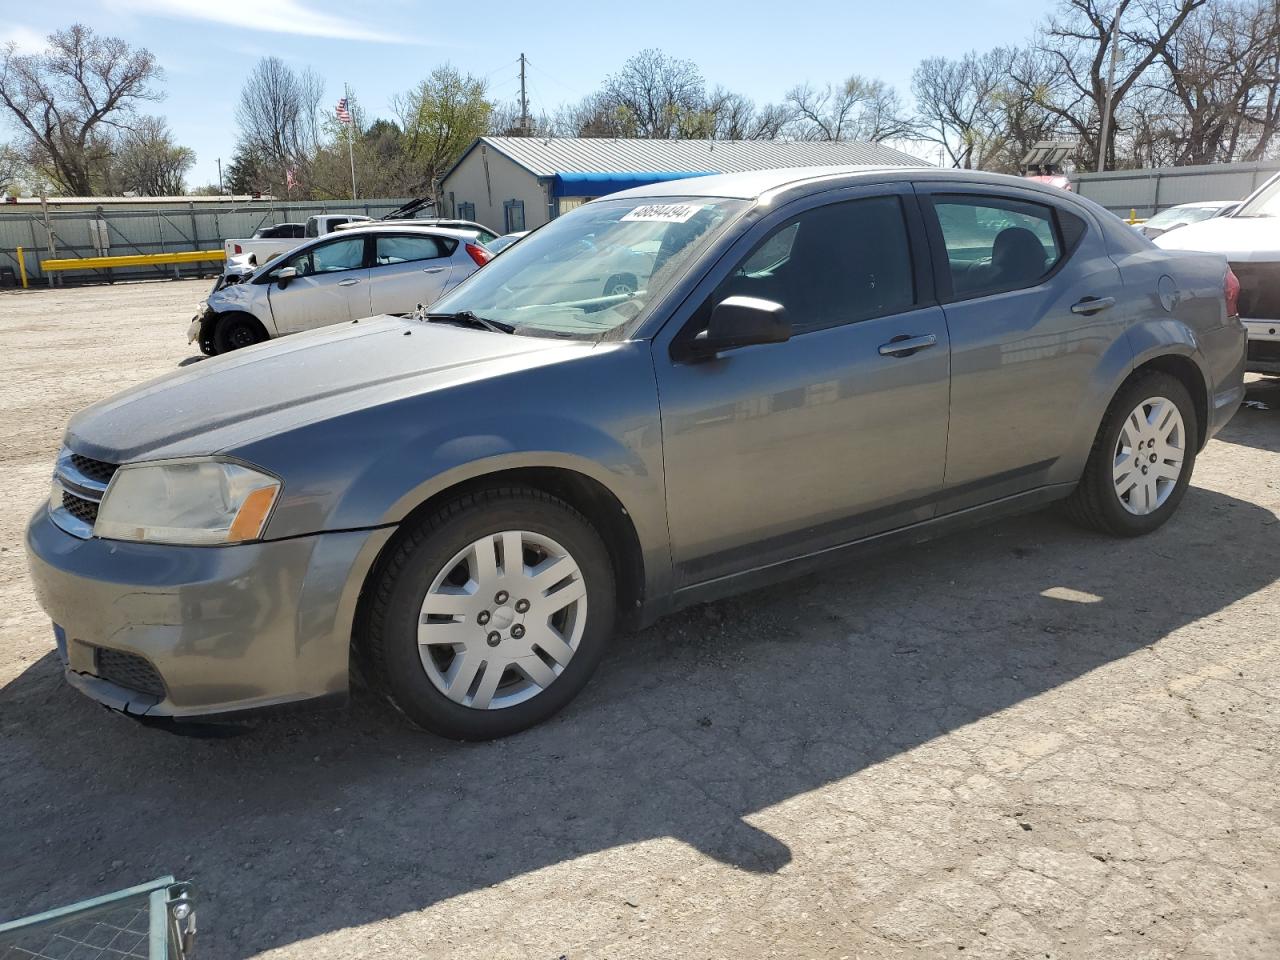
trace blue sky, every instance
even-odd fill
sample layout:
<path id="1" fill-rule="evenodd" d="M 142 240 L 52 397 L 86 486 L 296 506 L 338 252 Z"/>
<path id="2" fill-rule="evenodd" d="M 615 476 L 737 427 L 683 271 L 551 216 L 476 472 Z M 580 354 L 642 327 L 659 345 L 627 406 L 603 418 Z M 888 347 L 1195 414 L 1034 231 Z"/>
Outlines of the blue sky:
<path id="1" fill-rule="evenodd" d="M 234 107 L 241 83 L 259 57 L 276 54 L 298 67 L 311 65 L 327 80 L 331 102 L 348 82 L 370 116 L 390 114 L 388 102 L 445 60 L 487 79 L 493 96 L 508 99 L 518 95 L 516 59 L 522 51 L 530 58 L 530 96 L 535 112 L 585 95 L 631 54 L 650 45 L 698 63 L 709 84 L 719 83 L 764 102 L 777 99 L 796 82 L 838 80 L 854 72 L 883 78 L 907 94 L 911 71 L 920 58 L 1024 41 L 1053 0 L 912 0 L 906 3 L 824 0 L 801 3 L 709 0 L 651 0 L 645 4 L 485 3 L 431 3 L 400 0 L 342 4 L 323 0 L 68 0 L 48 6 L 0 0 L 0 40 L 31 49 L 50 31 L 79 21 L 153 50 L 164 67 L 166 99 L 151 110 L 165 115 L 178 140 L 198 152 L 190 183 L 216 182 L 218 157 L 228 160 L 235 144 Z"/>

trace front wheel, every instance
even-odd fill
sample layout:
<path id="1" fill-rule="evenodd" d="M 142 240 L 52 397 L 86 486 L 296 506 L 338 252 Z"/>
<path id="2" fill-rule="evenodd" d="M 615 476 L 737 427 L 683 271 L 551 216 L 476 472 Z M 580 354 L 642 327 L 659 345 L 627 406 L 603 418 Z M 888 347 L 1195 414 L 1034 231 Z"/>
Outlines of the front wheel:
<path id="1" fill-rule="evenodd" d="M 375 679 L 397 707 L 418 725 L 443 736 L 464 740 L 492 739 L 516 733 L 550 717 L 577 695 L 597 669 L 613 630 L 615 602 L 613 566 L 605 545 L 591 524 L 568 504 L 540 491 L 526 488 L 494 488 L 462 496 L 409 528 L 375 576 L 370 598 L 366 641 Z"/>
<path id="2" fill-rule="evenodd" d="M 1066 505 L 1070 516 L 1081 524 L 1118 536 L 1135 536 L 1154 531 L 1170 517 L 1186 492 L 1197 455 L 1198 425 L 1194 404 L 1184 384 L 1164 372 L 1152 371 L 1135 378 L 1120 390 L 1104 417 L 1080 483 Z"/>
<path id="3" fill-rule="evenodd" d="M 250 346 L 268 339 L 267 332 L 256 318 L 246 314 L 229 314 L 219 319 L 214 330 L 213 343 L 216 352 L 220 354 Z"/>

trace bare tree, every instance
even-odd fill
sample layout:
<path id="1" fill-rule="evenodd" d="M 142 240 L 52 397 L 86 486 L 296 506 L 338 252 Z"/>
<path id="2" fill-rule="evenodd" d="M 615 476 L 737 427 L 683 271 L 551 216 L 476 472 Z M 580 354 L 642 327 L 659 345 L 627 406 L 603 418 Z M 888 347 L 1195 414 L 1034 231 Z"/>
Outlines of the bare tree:
<path id="1" fill-rule="evenodd" d="M 783 106 L 771 104 L 758 108 L 750 98 L 717 86 L 709 95 L 704 108 L 709 120 L 707 136 L 715 139 L 738 140 L 773 139 L 780 135 L 781 130 L 791 118 L 791 113 Z"/>
<path id="2" fill-rule="evenodd" d="M 991 159 L 1003 149 L 1008 136 L 1005 113 L 1010 70 L 1018 51 L 1011 48 L 997 48 L 985 53 L 971 52 L 956 60 L 939 57 L 926 58 L 917 66 L 912 79 L 912 90 L 915 95 L 919 137 L 942 147 L 954 167 L 987 169 Z"/>
<path id="3" fill-rule="evenodd" d="M 875 142 L 908 137 L 913 133 L 914 123 L 902 104 L 896 91 L 881 80 L 853 75 L 841 83 L 814 87 L 807 83 L 794 87 L 786 94 L 785 103 L 794 116 L 787 129 L 796 139 L 835 141 L 854 139 Z"/>
<path id="4" fill-rule="evenodd" d="M 0 193 L 6 193 L 12 190 L 16 185 L 24 166 L 22 159 L 17 150 L 8 144 L 0 144 Z"/>
<path id="5" fill-rule="evenodd" d="M 1190 164 L 1262 158 L 1275 138 L 1280 120 L 1280 5 L 1273 0 L 1221 1 L 1190 16 L 1175 40 L 1159 49 L 1158 64 L 1163 67 L 1156 78 L 1142 85 L 1151 106 L 1143 113 L 1145 142 L 1150 150 L 1165 143 L 1168 162 Z"/>
<path id="6" fill-rule="evenodd" d="M 436 68 L 413 89 L 393 99 L 393 106 L 400 120 L 405 154 L 418 176 L 414 190 L 432 190 L 447 169 L 475 139 L 488 131 L 492 105 L 487 99 L 484 80 L 462 72 L 449 63 Z"/>
<path id="7" fill-rule="evenodd" d="M 254 155 L 271 178 L 272 189 L 278 190 L 283 187 L 291 171 L 295 178 L 304 179 L 321 143 L 321 105 L 324 95 L 324 83 L 320 76 L 309 68 L 297 72 L 277 56 L 260 59 L 243 86 L 235 114 L 238 127 L 240 152 Z"/>
<path id="8" fill-rule="evenodd" d="M 111 133 L 128 126 L 139 102 L 159 100 L 161 95 L 151 86 L 163 76 L 152 54 L 145 49 L 133 49 L 122 39 L 97 35 L 91 28 L 78 24 L 48 36 L 48 48 L 39 54 L 20 54 L 14 44 L 7 45 L 0 56 L 0 101 L 22 137 L 21 145 L 29 162 L 47 175 L 59 188 L 72 195 L 91 195 L 95 178 L 108 155 Z"/>
<path id="9" fill-rule="evenodd" d="M 143 196 L 180 196 L 185 191 L 185 175 L 195 163 L 196 155 L 190 148 L 176 144 L 164 120 L 157 117 L 143 117 L 118 137 L 110 169 L 110 177 L 114 187 L 123 192 L 134 192 Z"/>
<path id="10" fill-rule="evenodd" d="M 705 105 L 705 86 L 700 70 L 694 62 L 669 57 L 660 50 L 646 49 L 628 59 L 619 72 L 607 78 L 594 106 L 602 116 L 613 116 L 625 136 L 662 139 L 677 137 L 697 122 L 690 117 L 701 113 Z"/>
<path id="11" fill-rule="evenodd" d="M 1115 166 L 1117 133 L 1126 119 L 1122 110 L 1126 97 L 1166 49 L 1191 14 L 1206 4 L 1208 0 L 1089 0 L 1060 0 L 1061 13 L 1049 22 L 1040 46 L 1055 68 L 1043 100 L 1044 105 L 1073 129 L 1081 144 L 1078 159 L 1093 166 L 1102 155 L 1107 166 Z M 1103 144 L 1101 126 L 1109 95 L 1114 120 Z M 1108 81 L 1113 54 L 1116 64 L 1114 89 L 1109 94 Z"/>

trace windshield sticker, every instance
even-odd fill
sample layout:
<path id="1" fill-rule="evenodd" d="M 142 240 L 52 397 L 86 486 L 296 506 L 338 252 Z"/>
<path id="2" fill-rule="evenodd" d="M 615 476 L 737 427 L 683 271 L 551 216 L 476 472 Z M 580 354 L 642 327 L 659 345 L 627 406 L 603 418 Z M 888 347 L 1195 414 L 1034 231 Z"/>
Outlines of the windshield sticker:
<path id="1" fill-rule="evenodd" d="M 637 207 L 622 217 L 620 221 L 644 221 L 655 222 L 684 223 L 688 221 L 703 208 L 703 204 L 674 203 L 676 204 L 648 204 Z"/>

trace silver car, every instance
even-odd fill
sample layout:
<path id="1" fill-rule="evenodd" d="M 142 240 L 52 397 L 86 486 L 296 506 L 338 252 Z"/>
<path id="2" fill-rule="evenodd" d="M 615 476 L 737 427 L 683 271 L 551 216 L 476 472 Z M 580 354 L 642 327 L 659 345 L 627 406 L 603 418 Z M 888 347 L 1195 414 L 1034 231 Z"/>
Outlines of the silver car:
<path id="1" fill-rule="evenodd" d="M 419 303 L 429 305 L 492 258 L 474 231 L 404 225 L 358 225 L 338 233 L 331 233 L 300 246 L 243 277 L 246 268 L 232 265 L 198 308 L 188 327 L 188 342 L 197 342 L 204 354 L 213 355 L 239 349 L 275 337 L 374 315 L 413 312 Z"/>
<path id="2" fill-rule="evenodd" d="M 197 364 L 88 408 L 70 422 L 49 497 L 26 532 L 33 581 L 75 688 L 132 716 L 191 720 L 344 695 L 357 672 L 418 724 L 453 738 L 509 735 L 551 716 L 585 687 L 619 625 L 639 627 L 677 608 L 831 564 L 868 548 L 923 538 L 1060 500 L 1078 521 L 1120 537 L 1145 534 L 1167 521 L 1184 495 L 1199 451 L 1240 405 L 1245 338 L 1222 257 L 1162 251 L 1087 199 L 1013 178 L 936 169 L 813 168 L 704 177 L 628 191 L 587 204 L 531 234 L 436 303 L 430 316 L 390 317 L 334 326 Z M 585 291 L 578 281 L 601 251 L 634 251 L 635 289 Z"/>

